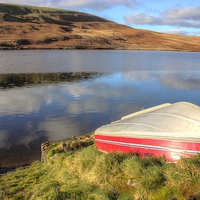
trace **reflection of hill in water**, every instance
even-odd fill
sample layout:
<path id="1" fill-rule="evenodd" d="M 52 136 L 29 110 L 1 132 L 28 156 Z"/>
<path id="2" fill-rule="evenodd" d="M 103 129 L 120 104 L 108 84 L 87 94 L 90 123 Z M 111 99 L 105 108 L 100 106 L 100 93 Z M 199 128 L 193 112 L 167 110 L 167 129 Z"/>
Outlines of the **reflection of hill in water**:
<path id="1" fill-rule="evenodd" d="M 66 73 L 36 73 L 16 74 L 0 74 L 0 87 L 3 88 L 9 88 L 15 86 L 20 87 L 25 86 L 31 84 L 49 84 L 59 82 L 76 82 L 84 80 L 92 79 L 98 76 L 102 75 L 102 74 L 94 72 L 70 72 Z"/>

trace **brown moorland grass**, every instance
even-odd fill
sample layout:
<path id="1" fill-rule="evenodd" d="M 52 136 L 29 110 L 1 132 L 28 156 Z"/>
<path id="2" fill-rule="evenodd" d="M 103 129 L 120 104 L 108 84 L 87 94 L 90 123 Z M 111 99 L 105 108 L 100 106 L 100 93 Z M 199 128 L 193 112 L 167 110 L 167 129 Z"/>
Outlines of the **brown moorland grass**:
<path id="1" fill-rule="evenodd" d="M 0 48 L 7 49 L 126 49 L 149 50 L 159 50 L 182 51 L 200 51 L 200 37 L 196 36 L 186 36 L 171 34 L 166 34 L 145 30 L 136 29 L 107 20 L 90 14 L 65 10 L 48 8 L 0 3 Z"/>

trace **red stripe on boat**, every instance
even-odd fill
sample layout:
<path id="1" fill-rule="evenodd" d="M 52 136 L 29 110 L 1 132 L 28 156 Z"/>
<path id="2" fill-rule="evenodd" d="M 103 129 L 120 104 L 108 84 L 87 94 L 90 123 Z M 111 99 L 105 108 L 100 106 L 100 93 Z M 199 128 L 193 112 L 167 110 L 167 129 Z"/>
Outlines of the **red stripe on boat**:
<path id="1" fill-rule="evenodd" d="M 180 158 L 180 156 L 188 157 L 193 156 L 200 152 L 200 142 L 189 141 L 177 140 L 157 139 L 147 138 L 138 138 L 122 137 L 110 136 L 98 135 L 98 133 L 96 133 L 95 138 L 95 142 L 98 149 L 102 151 L 109 152 L 113 152 L 138 153 L 142 155 L 164 156 L 169 161 L 173 161 L 173 162 Z"/>

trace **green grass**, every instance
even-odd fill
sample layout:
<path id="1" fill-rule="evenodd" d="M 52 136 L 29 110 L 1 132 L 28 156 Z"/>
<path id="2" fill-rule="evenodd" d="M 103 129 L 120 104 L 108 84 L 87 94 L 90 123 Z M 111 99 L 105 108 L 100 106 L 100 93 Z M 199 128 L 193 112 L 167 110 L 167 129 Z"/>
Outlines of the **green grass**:
<path id="1" fill-rule="evenodd" d="M 180 200 L 187 199 L 189 196 L 198 194 L 200 191 L 200 155 L 187 159 L 182 158 L 177 164 L 171 163 L 167 163 L 162 157 L 147 157 L 142 159 L 135 155 L 119 153 L 103 153 L 97 150 L 90 137 L 73 138 L 68 141 L 63 141 L 51 144 L 47 149 L 47 162 L 34 162 L 30 167 L 23 169 L 17 169 L 16 171 L 0 177 L 0 199 L 17 200 L 15 199 L 44 200 L 48 199 L 55 200 L 69 199 L 78 200 L 118 200 L 167 200 L 174 197 Z M 53 155 L 55 159 L 51 159 Z"/>

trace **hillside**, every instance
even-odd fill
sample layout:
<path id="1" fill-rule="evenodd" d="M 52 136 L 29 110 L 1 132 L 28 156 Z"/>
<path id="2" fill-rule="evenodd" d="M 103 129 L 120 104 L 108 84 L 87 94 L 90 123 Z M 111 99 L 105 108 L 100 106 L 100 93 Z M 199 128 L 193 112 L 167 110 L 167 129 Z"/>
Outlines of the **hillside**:
<path id="1" fill-rule="evenodd" d="M 134 29 L 130 27 L 123 25 L 92 15 L 85 13 L 56 9 L 39 7 L 8 4 L 0 3 L 0 49 L 127 49 L 150 50 L 162 50 L 185 51 L 200 51 L 200 37 L 194 36 L 185 36 L 159 33 L 145 30 Z"/>

